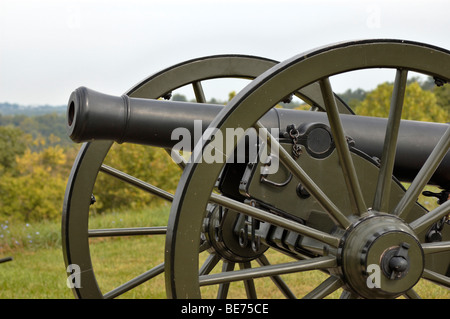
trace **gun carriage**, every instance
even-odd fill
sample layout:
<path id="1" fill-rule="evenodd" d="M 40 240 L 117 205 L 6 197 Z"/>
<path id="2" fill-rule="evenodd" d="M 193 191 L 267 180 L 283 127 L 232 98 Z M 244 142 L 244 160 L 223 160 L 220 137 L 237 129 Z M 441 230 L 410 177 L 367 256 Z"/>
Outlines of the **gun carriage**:
<path id="1" fill-rule="evenodd" d="M 66 265 L 80 265 L 82 288 L 73 287 L 75 296 L 81 298 L 114 298 L 164 273 L 167 296 L 171 298 L 200 298 L 202 286 L 217 285 L 217 297 L 226 298 L 231 281 L 244 281 L 247 297 L 257 297 L 254 279 L 268 276 L 287 298 L 296 298 L 281 275 L 316 270 L 326 273 L 328 278 L 308 293 L 304 298 L 324 298 L 341 287 L 343 298 L 420 298 L 414 288 L 421 278 L 445 287 L 450 287 L 450 205 L 448 199 L 450 187 L 450 124 L 401 120 L 408 74 L 418 73 L 434 77 L 439 86 L 450 80 L 450 52 L 430 45 L 399 40 L 367 40 L 341 43 L 313 50 L 280 63 L 259 57 L 236 55 L 211 56 L 181 63 L 149 77 L 119 97 L 102 94 L 83 87 L 73 91 L 68 104 L 68 133 L 75 142 L 84 142 L 74 164 L 66 190 L 62 220 L 63 248 Z M 89 210 L 98 172 L 106 173 L 171 202 L 171 211 L 167 227 L 145 227 L 130 229 L 89 229 Z M 156 235 L 166 235 L 164 262 L 109 292 L 101 291 L 92 263 L 88 238 L 107 236 Z M 134 143 L 164 148 L 173 156 L 180 156 L 171 150 L 178 142 L 170 135 L 179 127 L 189 132 L 192 155 L 188 162 L 178 161 L 182 174 L 175 195 L 102 163 L 114 143 Z M 333 92 L 330 79 L 334 75 L 376 68 L 391 69 L 395 74 L 390 111 L 388 118 L 376 118 L 358 115 Z M 251 81 L 225 107 L 206 103 L 201 81 L 218 78 L 243 78 Z M 193 85 L 197 103 L 158 100 L 178 88 Z M 424 193 L 439 196 L 439 206 L 429 211 L 416 200 L 428 184 L 440 187 L 441 193 Z M 305 111 L 275 108 L 280 101 L 288 101 L 292 95 L 306 102 L 311 108 Z M 271 264 L 266 256 L 272 249 L 289 257 L 291 261 Z M 246 133 L 226 141 L 217 133 L 238 128 Z M 195 120 L 201 120 L 203 136 L 196 138 Z M 374 265 L 379 268 L 379 276 L 373 286 L 371 272 Z M 216 274 L 210 271 L 222 261 L 222 271 Z M 200 251 L 209 253 L 204 263 L 199 261 Z M 214 160 L 205 160 L 205 154 L 212 156 Z M 256 145 L 255 152 L 247 151 Z"/>

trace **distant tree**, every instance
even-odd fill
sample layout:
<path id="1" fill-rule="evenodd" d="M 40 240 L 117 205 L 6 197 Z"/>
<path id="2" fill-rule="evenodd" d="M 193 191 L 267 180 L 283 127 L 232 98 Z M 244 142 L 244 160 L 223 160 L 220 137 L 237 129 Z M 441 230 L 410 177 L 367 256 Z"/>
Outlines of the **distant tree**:
<path id="1" fill-rule="evenodd" d="M 225 104 L 225 102 L 222 102 L 213 97 L 214 98 L 209 99 L 208 102 L 210 104 Z"/>
<path id="2" fill-rule="evenodd" d="M 417 78 L 412 78 L 418 82 L 423 90 L 434 91 L 432 90 L 436 87 L 435 80 L 432 78 L 434 77 L 428 77 L 424 80 L 420 80 L 420 79 L 416 77 Z M 409 79 L 408 83 L 410 81 Z"/>
<path id="3" fill-rule="evenodd" d="M 423 81 L 419 82 L 422 89 L 426 90 L 431 91 L 435 94 L 437 100 L 437 104 L 442 108 L 447 111 L 448 114 L 450 114 L 450 83 L 446 83 L 442 85 L 440 83 L 439 87 L 436 83 L 436 80 L 432 77 L 428 77 Z"/>
<path id="4" fill-rule="evenodd" d="M 363 101 L 366 96 L 367 92 L 360 88 L 359 88 L 355 90 L 349 89 L 344 92 L 345 93 L 338 94 L 341 99 L 348 105 L 352 108 L 357 104 L 362 101 Z"/>
<path id="5" fill-rule="evenodd" d="M 181 170 L 172 160 L 164 149 L 133 144 L 114 144 L 105 160 L 105 164 L 109 165 L 148 183 L 152 184 L 169 192 L 174 193 L 179 179 L 181 175 Z M 159 198 L 121 181 L 106 174 L 99 174 L 94 189 L 94 195 L 97 202 L 91 207 L 98 212 L 105 212 L 118 211 L 126 209 L 140 209 L 160 200 Z"/>
<path id="6" fill-rule="evenodd" d="M 64 145 L 69 145 L 74 144 L 67 135 L 65 116 L 55 113 L 45 114 L 36 116 L 16 115 L 0 116 L 0 126 L 6 126 L 11 125 L 20 129 L 27 134 L 31 135 L 34 139 L 43 138 L 47 139 L 52 135 L 58 138 L 57 144 Z M 53 141 L 57 141 L 54 138 Z"/>
<path id="7" fill-rule="evenodd" d="M 27 148 L 23 154 L 16 157 L 16 174 L 7 172 L 0 178 L 0 216 L 26 221 L 49 219 L 56 219 L 60 217 L 61 211 L 61 204 L 63 199 L 68 176 L 76 153 L 74 148 L 69 149 L 65 149 L 60 146 L 50 146 L 41 151 L 36 152 Z"/>
<path id="8" fill-rule="evenodd" d="M 402 117 L 404 119 L 437 122 L 448 122 L 448 113 L 438 105 L 436 96 L 433 92 L 423 90 L 417 81 L 407 85 L 404 102 Z M 379 85 L 376 89 L 368 93 L 366 97 L 363 101 L 356 105 L 355 110 L 356 114 L 381 117 L 387 117 L 389 113 L 390 103 L 393 90 L 393 84 L 389 83 L 384 83 Z"/>
<path id="9" fill-rule="evenodd" d="M 178 94 L 174 94 L 172 98 L 173 101 L 176 101 L 187 102 L 187 100 L 186 96 L 185 96 L 181 94 L 177 93 Z"/>
<path id="10" fill-rule="evenodd" d="M 6 171 L 9 171 L 15 168 L 16 161 L 16 157 L 24 154 L 29 137 L 21 130 L 12 126 L 0 126 L 0 175 Z"/>
<path id="11" fill-rule="evenodd" d="M 437 99 L 437 104 L 442 108 L 447 111 L 448 114 L 450 114 L 450 84 L 448 83 L 440 87 L 436 86 L 433 91 Z M 449 118 L 447 118 L 447 122 L 449 122 L 450 120 Z"/>

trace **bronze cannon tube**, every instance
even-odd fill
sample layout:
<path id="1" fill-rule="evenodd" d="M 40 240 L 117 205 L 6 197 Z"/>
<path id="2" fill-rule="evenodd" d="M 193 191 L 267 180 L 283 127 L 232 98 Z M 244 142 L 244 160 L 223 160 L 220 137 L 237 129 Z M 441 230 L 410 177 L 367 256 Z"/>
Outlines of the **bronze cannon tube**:
<path id="1" fill-rule="evenodd" d="M 194 139 L 195 121 L 200 119 L 203 132 L 224 106 L 211 104 L 179 102 L 144 99 L 108 95 L 91 90 L 81 86 L 71 94 L 68 104 L 67 117 L 67 126 L 68 134 L 74 142 L 86 142 L 96 140 L 109 140 L 121 143 L 127 142 L 167 148 L 171 148 L 179 141 L 172 139 L 172 132 L 178 128 L 186 128 Z M 417 173 L 449 125 L 444 123 L 435 123 L 401 120 L 394 171 L 394 176 L 403 181 L 411 181 Z M 341 119 L 346 135 L 354 140 L 356 148 L 371 156 L 380 158 L 382 153 L 387 120 L 382 118 L 349 115 L 341 114 Z M 328 125 L 326 113 L 273 108 L 260 120 L 266 128 L 278 128 L 282 134 L 290 124 L 298 125 L 310 123 L 323 123 Z M 431 180 L 429 184 L 436 184 L 446 189 L 450 189 L 450 153 L 447 153 Z M 195 146 L 196 139 L 190 144 Z"/>

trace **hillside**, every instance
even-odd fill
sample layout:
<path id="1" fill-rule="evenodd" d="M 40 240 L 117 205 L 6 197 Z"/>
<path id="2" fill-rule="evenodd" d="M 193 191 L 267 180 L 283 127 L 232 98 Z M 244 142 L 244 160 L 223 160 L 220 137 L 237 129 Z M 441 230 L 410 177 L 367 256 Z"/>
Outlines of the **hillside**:
<path id="1" fill-rule="evenodd" d="M 5 102 L 6 103 L 0 103 L 0 115 L 21 115 L 34 116 L 48 114 L 50 113 L 65 114 L 67 106 L 66 105 L 56 106 L 45 105 L 33 106 L 26 106 L 17 104 L 13 104 Z"/>
<path id="2" fill-rule="evenodd" d="M 36 140 L 40 138 L 48 139 L 52 136 L 58 139 L 52 138 L 53 143 L 57 140 L 57 144 L 66 145 L 74 144 L 67 135 L 65 115 L 61 110 L 52 108 L 51 110 L 56 112 L 44 112 L 44 106 L 38 110 L 33 109 L 35 115 L 30 115 L 31 111 L 27 113 L 23 113 L 19 112 L 11 115 L 4 115 L 0 111 L 0 127 L 12 126 L 31 136 L 32 140 Z"/>

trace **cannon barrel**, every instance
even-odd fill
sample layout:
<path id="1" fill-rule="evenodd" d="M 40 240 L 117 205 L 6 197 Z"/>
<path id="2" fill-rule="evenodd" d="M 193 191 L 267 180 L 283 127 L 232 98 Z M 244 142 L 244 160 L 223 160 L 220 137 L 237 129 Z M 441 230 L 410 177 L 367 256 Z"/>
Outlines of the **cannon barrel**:
<path id="1" fill-rule="evenodd" d="M 172 139 L 172 132 L 178 128 L 185 128 L 191 132 L 192 139 L 201 137 L 195 134 L 195 120 L 201 120 L 203 132 L 223 107 L 215 104 L 193 103 L 132 98 L 125 95 L 121 96 L 113 96 L 97 92 L 81 86 L 71 94 L 68 104 L 67 115 L 67 126 L 68 134 L 74 142 L 86 142 L 96 140 L 109 140 L 121 143 L 125 142 L 155 146 L 166 148 L 171 148 L 179 141 Z M 401 120 L 394 171 L 395 176 L 403 181 L 411 181 L 417 173 L 447 128 L 449 124 Z M 382 118 L 349 115 L 341 114 L 341 119 L 346 135 L 351 137 L 355 143 L 355 147 L 371 156 L 380 158 L 382 153 L 387 120 Z M 326 113 L 273 108 L 260 120 L 264 126 L 270 128 L 278 128 L 282 134 L 288 126 L 293 124 L 297 126 L 309 123 L 321 123 L 328 124 Z M 446 189 L 450 189 L 450 153 L 447 154 L 431 179 L 430 184 L 438 185 Z M 197 141 L 193 140 L 192 145 Z"/>

